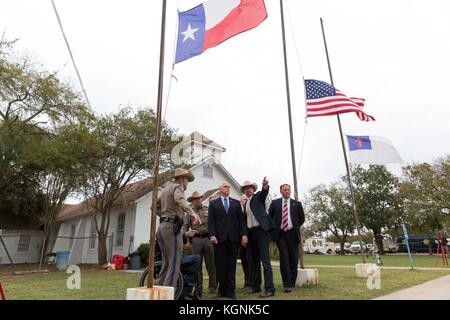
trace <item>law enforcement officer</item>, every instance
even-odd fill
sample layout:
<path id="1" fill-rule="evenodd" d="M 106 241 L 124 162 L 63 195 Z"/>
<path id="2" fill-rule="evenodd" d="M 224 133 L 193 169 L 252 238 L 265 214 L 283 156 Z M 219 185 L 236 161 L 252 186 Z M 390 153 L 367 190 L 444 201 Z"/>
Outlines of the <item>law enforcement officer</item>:
<path id="1" fill-rule="evenodd" d="M 216 271 L 214 257 L 214 247 L 208 236 L 208 207 L 202 205 L 202 194 L 196 191 L 187 199 L 191 204 L 191 208 L 198 214 L 202 222 L 203 223 L 193 223 L 189 216 L 187 217 L 185 226 L 186 230 L 185 235 L 190 238 L 190 241 L 192 245 L 192 255 L 200 255 L 202 259 L 201 261 L 205 260 L 206 267 L 209 278 L 209 293 L 215 293 L 217 288 Z M 198 293 L 201 297 L 203 286 L 203 276 L 202 269 L 201 267 L 198 277 Z"/>
<path id="2" fill-rule="evenodd" d="M 181 262 L 181 258 L 183 250 L 183 232 L 181 232 L 185 219 L 186 214 L 190 214 L 194 222 L 202 223 L 200 217 L 190 207 L 185 197 L 185 191 L 189 182 L 194 181 L 194 176 L 188 170 L 181 168 L 177 168 L 173 176 L 174 182 L 169 183 L 167 187 L 162 192 L 158 200 L 160 223 L 157 233 L 157 239 L 162 255 L 162 266 L 156 282 L 158 285 L 175 287 L 177 283 Z"/>

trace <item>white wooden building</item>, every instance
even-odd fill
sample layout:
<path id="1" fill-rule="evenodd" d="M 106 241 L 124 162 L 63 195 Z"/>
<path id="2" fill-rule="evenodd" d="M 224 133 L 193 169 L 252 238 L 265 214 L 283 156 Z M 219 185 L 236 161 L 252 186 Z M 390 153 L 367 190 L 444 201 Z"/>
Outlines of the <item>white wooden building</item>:
<path id="1" fill-rule="evenodd" d="M 44 233 L 42 229 L 42 223 L 37 219 L 33 217 L 9 214 L 0 214 L 0 264 L 11 264 L 10 257 L 14 264 L 29 263 L 38 263 L 39 261 L 44 237 Z"/>
<path id="2" fill-rule="evenodd" d="M 150 231 L 150 217 L 153 187 L 152 177 L 128 185 L 126 189 L 111 213 L 110 227 L 108 233 L 109 237 L 107 243 L 109 257 L 115 254 L 126 256 L 137 249 L 141 243 L 148 243 Z M 231 184 L 231 196 L 238 199 L 241 195 L 239 184 L 220 162 L 221 154 L 227 150 L 199 133 L 195 132 L 185 138 L 176 153 L 183 157 L 185 166 L 189 168 L 195 177 L 194 181 L 189 184 L 186 193 L 187 198 L 194 191 L 205 193 L 204 202 L 207 206 L 209 197 L 217 193 L 217 189 L 220 183 L 225 180 Z M 84 202 L 76 205 L 68 206 L 58 214 L 57 220 L 61 223 L 57 238 L 52 251 L 70 251 L 69 264 L 83 264 L 98 263 L 96 234 L 94 222 Z M 160 193 L 166 182 L 158 189 Z"/>

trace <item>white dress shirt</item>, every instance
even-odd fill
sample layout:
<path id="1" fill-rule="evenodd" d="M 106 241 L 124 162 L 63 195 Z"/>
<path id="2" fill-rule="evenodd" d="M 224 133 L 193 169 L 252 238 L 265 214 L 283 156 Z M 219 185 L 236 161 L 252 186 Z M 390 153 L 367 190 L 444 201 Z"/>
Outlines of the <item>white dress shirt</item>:
<path id="1" fill-rule="evenodd" d="M 287 202 L 288 212 L 288 230 L 293 228 L 293 226 L 290 211 L 290 198 L 287 199 L 283 198 L 282 199 L 282 222 L 283 220 L 283 210 L 285 202 Z"/>

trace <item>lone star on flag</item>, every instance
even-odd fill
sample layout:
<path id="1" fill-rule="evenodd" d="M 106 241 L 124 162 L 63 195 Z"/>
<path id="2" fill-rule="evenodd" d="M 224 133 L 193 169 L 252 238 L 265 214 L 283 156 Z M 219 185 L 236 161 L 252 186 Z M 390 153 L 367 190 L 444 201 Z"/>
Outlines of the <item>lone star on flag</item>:
<path id="1" fill-rule="evenodd" d="M 188 24 L 188 27 L 186 31 L 180 33 L 184 35 L 183 44 L 187 39 L 191 39 L 195 41 L 195 38 L 194 34 L 200 29 L 198 28 L 192 28 L 190 24 Z"/>

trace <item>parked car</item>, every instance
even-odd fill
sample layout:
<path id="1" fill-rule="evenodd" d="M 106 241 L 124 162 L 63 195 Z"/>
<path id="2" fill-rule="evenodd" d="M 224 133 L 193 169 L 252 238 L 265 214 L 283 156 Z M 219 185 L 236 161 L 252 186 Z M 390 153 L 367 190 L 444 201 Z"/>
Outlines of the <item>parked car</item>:
<path id="1" fill-rule="evenodd" d="M 344 244 L 344 254 L 346 254 L 350 253 L 350 250 L 351 244 L 347 242 L 345 243 Z M 336 254 L 340 254 L 341 248 L 340 243 L 336 243 L 335 246 L 335 252 Z"/>
<path id="2" fill-rule="evenodd" d="M 374 245 L 372 243 L 368 243 L 367 245 L 366 243 L 366 250 L 364 251 L 368 251 L 366 252 L 370 253 L 374 251 Z"/>
<path id="3" fill-rule="evenodd" d="M 361 253 L 360 241 L 355 241 L 351 244 L 350 251 L 353 254 Z M 366 251 L 366 246 L 364 242 L 362 242 L 363 250 Z"/>
<path id="4" fill-rule="evenodd" d="M 390 253 L 394 253 L 398 252 L 398 247 L 391 236 L 388 234 L 384 234 L 383 237 L 382 241 L 383 243 L 383 251 L 386 252 Z"/>

